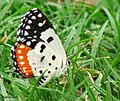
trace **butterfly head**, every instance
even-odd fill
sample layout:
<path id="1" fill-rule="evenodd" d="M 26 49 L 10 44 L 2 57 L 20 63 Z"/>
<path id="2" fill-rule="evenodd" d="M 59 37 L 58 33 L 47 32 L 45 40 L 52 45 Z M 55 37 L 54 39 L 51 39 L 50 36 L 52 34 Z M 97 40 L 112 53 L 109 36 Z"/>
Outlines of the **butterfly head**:
<path id="1" fill-rule="evenodd" d="M 66 64 L 67 66 L 71 66 L 72 64 L 71 60 L 67 60 Z"/>

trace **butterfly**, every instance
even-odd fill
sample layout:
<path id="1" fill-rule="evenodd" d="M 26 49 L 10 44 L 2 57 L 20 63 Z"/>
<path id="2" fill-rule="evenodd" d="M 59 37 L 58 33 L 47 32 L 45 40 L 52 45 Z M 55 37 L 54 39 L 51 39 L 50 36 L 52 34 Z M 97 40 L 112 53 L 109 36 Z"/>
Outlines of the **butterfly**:
<path id="1" fill-rule="evenodd" d="M 48 19 L 38 8 L 34 8 L 25 14 L 21 20 L 17 33 L 17 41 L 11 50 L 12 56 L 13 64 L 16 69 L 17 72 L 25 78 L 31 78 L 37 76 L 41 76 L 44 72 L 44 74 L 40 81 L 39 80 L 39 85 L 41 85 L 42 86 L 47 84 L 54 76 L 57 77 L 58 77 L 66 72 L 68 65 L 69 67 L 70 61 L 67 60 L 66 54 L 62 44 L 51 23 Z"/>

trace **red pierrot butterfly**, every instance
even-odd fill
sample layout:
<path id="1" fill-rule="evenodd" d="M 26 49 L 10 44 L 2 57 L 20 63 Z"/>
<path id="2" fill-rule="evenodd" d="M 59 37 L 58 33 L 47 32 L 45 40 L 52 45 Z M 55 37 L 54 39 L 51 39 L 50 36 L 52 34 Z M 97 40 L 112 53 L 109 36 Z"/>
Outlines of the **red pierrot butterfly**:
<path id="1" fill-rule="evenodd" d="M 66 54 L 61 42 L 52 25 L 45 15 L 39 10 L 39 9 L 35 8 L 25 14 L 22 19 L 19 27 L 17 33 L 17 40 L 16 44 L 12 48 L 12 54 L 13 64 L 15 67 L 17 72 L 22 75 L 22 77 L 26 78 L 30 78 L 35 76 L 39 76 L 43 74 L 44 72 L 44 75 L 39 82 L 40 85 L 45 85 L 51 78 L 55 76 L 57 77 L 65 73 L 67 69 L 67 65 L 69 64 L 69 61 L 67 61 Z"/>

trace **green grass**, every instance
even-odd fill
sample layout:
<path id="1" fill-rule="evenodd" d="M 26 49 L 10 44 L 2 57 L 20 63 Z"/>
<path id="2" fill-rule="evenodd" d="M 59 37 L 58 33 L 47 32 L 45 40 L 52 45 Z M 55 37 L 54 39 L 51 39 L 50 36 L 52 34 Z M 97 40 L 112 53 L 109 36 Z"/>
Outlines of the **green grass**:
<path id="1" fill-rule="evenodd" d="M 57 101 L 120 101 L 120 41 L 120 0 L 104 0 L 96 5 L 91 5 L 81 2 L 76 3 L 72 3 L 68 0 L 67 0 L 62 4 L 58 2 L 54 2 L 48 3 L 43 0 L 1 0 L 0 3 L 0 100 L 5 99 L 5 101 L 10 101 L 10 99 L 13 101 Z M 66 78 L 62 76 L 58 78 L 53 78 L 46 86 L 42 87 L 36 86 L 39 79 L 39 77 L 35 78 L 28 79 L 24 79 L 15 72 L 12 64 L 12 60 L 10 56 L 10 52 L 11 52 L 10 48 L 15 44 L 16 40 L 16 36 L 18 25 L 19 27 L 20 20 L 25 13 L 35 7 L 39 8 L 49 19 L 52 23 L 64 46 L 68 57 L 72 62 L 72 68 L 68 69 Z"/>

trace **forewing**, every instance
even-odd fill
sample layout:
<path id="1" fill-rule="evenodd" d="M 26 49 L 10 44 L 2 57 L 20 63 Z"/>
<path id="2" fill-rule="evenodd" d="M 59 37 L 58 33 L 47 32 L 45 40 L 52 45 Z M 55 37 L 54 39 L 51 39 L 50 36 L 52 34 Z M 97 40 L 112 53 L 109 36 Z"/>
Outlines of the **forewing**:
<path id="1" fill-rule="evenodd" d="M 47 44 L 57 52 L 55 53 L 58 53 L 60 57 L 63 61 L 64 66 L 66 63 L 66 55 L 64 49 L 60 40 L 57 34 L 56 34 L 54 29 L 51 23 L 47 18 L 39 9 L 35 8 L 33 9 L 24 15 L 24 16 L 18 29 L 18 40 L 22 42 L 27 45 L 26 40 L 30 40 L 31 45 L 28 45 L 32 48 L 34 48 L 36 44 L 33 42 L 31 41 L 33 40 L 37 40 L 37 42 L 36 43 L 40 41 L 45 42 Z"/>
<path id="2" fill-rule="evenodd" d="M 25 14 L 22 19 L 21 22 L 20 26 L 19 26 L 17 34 L 18 36 L 18 40 L 23 41 L 25 39 L 32 39 L 36 38 L 39 39 L 41 35 L 41 33 L 45 31 L 49 28 L 53 28 L 52 24 L 51 24 L 47 18 L 39 9 L 35 8 Z"/>

